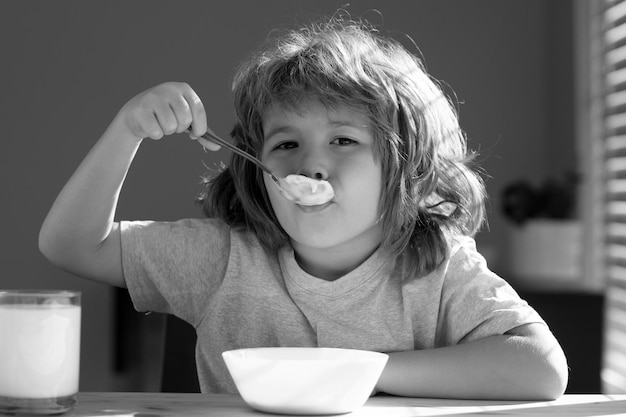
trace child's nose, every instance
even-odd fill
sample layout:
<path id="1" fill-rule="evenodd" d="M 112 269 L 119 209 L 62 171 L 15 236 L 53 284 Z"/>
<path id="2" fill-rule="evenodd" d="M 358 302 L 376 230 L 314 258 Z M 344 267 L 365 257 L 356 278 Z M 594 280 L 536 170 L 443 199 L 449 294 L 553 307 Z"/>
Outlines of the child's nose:
<path id="1" fill-rule="evenodd" d="M 328 165 L 325 157 L 319 152 L 309 152 L 301 158 L 299 167 L 297 173 L 305 176 L 319 180 L 327 180 L 329 172 Z"/>
<path id="2" fill-rule="evenodd" d="M 308 176 L 307 177 L 319 180 L 324 180 L 328 178 L 327 171 L 322 169 L 314 170 L 299 169 L 297 173 L 300 175 Z"/>

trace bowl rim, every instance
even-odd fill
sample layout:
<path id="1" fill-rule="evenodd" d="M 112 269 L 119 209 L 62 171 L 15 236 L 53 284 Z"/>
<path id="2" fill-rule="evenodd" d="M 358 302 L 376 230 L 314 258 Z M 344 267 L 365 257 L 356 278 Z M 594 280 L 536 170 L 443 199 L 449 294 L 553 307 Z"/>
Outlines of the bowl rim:
<path id="1" fill-rule="evenodd" d="M 246 351 L 254 351 L 259 352 L 264 351 L 269 351 L 290 350 L 294 351 L 299 350 L 303 351 L 307 350 L 316 351 L 320 350 L 353 353 L 360 356 L 350 359 L 356 361 L 369 361 L 386 360 L 390 357 L 387 353 L 358 349 L 349 348 L 327 347 L 293 346 L 277 346 L 275 347 L 259 347 L 239 348 L 227 350 L 221 353 L 224 359 L 228 357 L 240 360 L 273 360 L 276 358 L 270 358 L 243 356 L 237 355 Z M 280 361 L 318 361 L 322 362 L 341 361 L 347 360 L 344 358 L 329 358 L 281 358 Z"/>

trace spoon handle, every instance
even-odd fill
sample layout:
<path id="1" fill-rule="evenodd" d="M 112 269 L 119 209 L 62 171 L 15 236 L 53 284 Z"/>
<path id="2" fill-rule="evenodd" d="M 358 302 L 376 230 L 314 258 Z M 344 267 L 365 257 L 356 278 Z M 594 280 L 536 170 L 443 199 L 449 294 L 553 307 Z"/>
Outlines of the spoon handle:
<path id="1" fill-rule="evenodd" d="M 271 176 L 273 179 L 278 177 L 266 166 L 258 159 L 249 153 L 242 149 L 221 138 L 213 133 L 208 131 L 200 137 L 209 140 L 218 144 L 219 145 L 224 147 L 248 160 L 256 165 Z"/>
<path id="2" fill-rule="evenodd" d="M 218 144 L 219 145 L 224 147 L 248 160 L 256 165 L 265 172 L 270 175 L 270 176 L 274 182 L 279 183 L 280 179 L 265 165 L 258 159 L 249 153 L 242 149 L 236 146 L 216 135 L 210 131 L 208 131 L 200 137 L 209 140 Z M 187 129 L 190 131 L 190 128 Z"/>

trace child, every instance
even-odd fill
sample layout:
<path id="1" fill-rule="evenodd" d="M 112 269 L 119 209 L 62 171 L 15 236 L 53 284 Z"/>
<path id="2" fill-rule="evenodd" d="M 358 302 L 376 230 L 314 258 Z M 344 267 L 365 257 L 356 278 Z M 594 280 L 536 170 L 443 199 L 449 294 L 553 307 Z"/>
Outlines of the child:
<path id="1" fill-rule="evenodd" d="M 197 332 L 196 360 L 202 392 L 237 392 L 219 354 L 228 349 L 268 346 L 318 346 L 363 349 L 389 353 L 389 360 L 376 389 L 394 395 L 467 398 L 552 399 L 564 393 L 568 371 L 563 351 L 541 318 L 510 286 L 487 268 L 472 239 L 484 219 L 483 184 L 469 166 L 470 156 L 453 107 L 416 58 L 396 42 L 384 38 L 365 23 L 336 17 L 285 34 L 258 52 L 238 71 L 233 84 L 237 120 L 232 135 L 237 144 L 260 157 L 278 176 L 297 174 L 330 182 L 336 195 L 329 203 L 313 206 L 296 205 L 282 196 L 267 175 L 246 160 L 233 154 L 231 165 L 210 181 L 202 202 L 207 218 L 164 222 L 114 222 L 117 198 L 133 157 L 144 138 L 157 139 L 189 129 L 193 140 L 207 132 L 207 119 L 200 99 L 187 83 L 166 83 L 141 93 L 125 104 L 59 195 L 43 225 L 40 235 L 40 249 L 53 263 L 76 274 L 105 283 L 128 288 L 137 310 L 173 313 L 192 324 Z M 215 151 L 218 146 L 200 138 L 205 146 Z"/>

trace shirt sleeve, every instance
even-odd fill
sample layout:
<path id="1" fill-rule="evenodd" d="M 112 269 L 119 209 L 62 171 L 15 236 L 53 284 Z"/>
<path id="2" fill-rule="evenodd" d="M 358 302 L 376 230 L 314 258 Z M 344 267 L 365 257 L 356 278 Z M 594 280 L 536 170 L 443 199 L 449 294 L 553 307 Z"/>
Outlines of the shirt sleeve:
<path id="1" fill-rule="evenodd" d="M 230 242 L 229 227 L 220 220 L 206 219 L 187 219 L 174 222 L 137 221 L 121 223 L 122 249 L 122 258 L 124 278 L 135 307 L 138 311 L 152 311 L 173 314 L 196 326 L 204 315 L 209 300 L 219 287 L 224 277 L 228 262 Z"/>
<path id="2" fill-rule="evenodd" d="M 436 343 L 441 346 L 448 346 L 480 339 L 489 336 L 502 334 L 518 326 L 531 323 L 545 323 L 538 313 L 524 300 L 520 298 L 514 289 L 504 280 L 488 269 L 485 259 L 476 251 L 474 240 L 468 238 L 460 241 L 445 266 L 444 280 L 441 295 L 441 300 Z"/>

